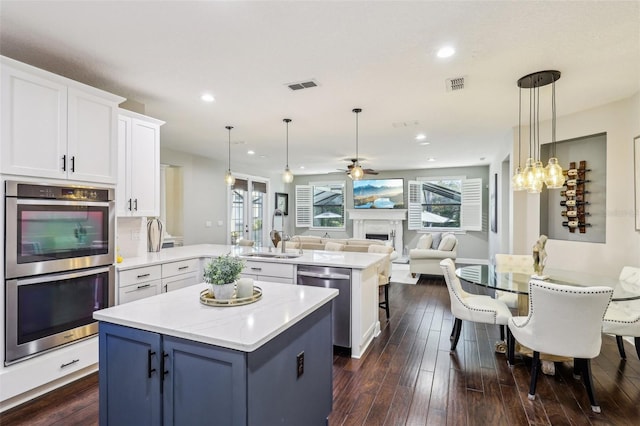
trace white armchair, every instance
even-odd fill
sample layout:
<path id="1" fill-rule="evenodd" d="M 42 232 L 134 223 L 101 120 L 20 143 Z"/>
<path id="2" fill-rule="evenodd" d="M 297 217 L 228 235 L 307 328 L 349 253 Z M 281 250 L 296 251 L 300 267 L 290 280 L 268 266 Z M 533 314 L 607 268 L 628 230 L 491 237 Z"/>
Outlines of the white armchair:
<path id="1" fill-rule="evenodd" d="M 640 360 L 640 300 L 612 302 L 606 312 L 603 321 L 603 332 L 615 335 L 619 351 L 621 358 L 626 359 L 626 354 L 624 348 L 623 336 L 627 336 L 634 337 L 635 349 Z M 622 270 L 619 278 L 625 290 L 636 293 L 640 292 L 640 268 L 625 266 Z"/>
<path id="2" fill-rule="evenodd" d="M 591 376 L 590 360 L 599 355 L 601 348 L 601 330 L 602 319 L 612 296 L 613 290 L 606 286 L 582 287 L 556 284 L 532 279 L 529 283 L 530 308 L 528 316 L 512 317 L 508 323 L 510 333 L 508 348 L 508 357 L 510 366 L 514 364 L 514 348 L 515 340 L 533 351 L 533 356 L 530 388 L 528 398 L 534 400 L 540 361 L 540 352 L 574 358 L 574 372 L 580 372 L 584 381 L 593 412 L 601 412 L 594 395 Z"/>

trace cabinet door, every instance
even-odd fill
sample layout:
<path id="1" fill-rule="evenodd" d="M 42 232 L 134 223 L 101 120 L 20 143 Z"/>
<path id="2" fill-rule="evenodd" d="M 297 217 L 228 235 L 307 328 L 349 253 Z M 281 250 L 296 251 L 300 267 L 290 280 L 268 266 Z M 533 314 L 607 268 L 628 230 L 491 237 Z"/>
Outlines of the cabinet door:
<path id="1" fill-rule="evenodd" d="M 1 82 L 1 111 L 2 123 L 0 151 L 0 166 L 3 173 L 52 178 L 66 178 L 65 163 L 67 147 L 67 86 L 17 70 L 3 64 Z"/>
<path id="2" fill-rule="evenodd" d="M 171 337 L 165 335 L 163 339 L 164 351 L 166 355 L 167 374 L 163 386 L 163 415 L 164 425 L 243 425 L 247 423 L 246 355 L 241 352 Z"/>
<path id="3" fill-rule="evenodd" d="M 157 280 L 139 284 L 133 285 L 119 289 L 119 297 L 118 304 L 121 304 L 148 297 L 156 295 L 160 293 L 161 281 Z"/>
<path id="4" fill-rule="evenodd" d="M 175 290 L 189 286 L 197 284 L 202 281 L 198 277 L 197 271 L 192 273 L 179 275 L 170 278 L 166 278 L 162 279 L 162 291 L 167 292 Z"/>
<path id="5" fill-rule="evenodd" d="M 161 371 L 161 336 L 158 334 L 122 326 L 101 322 L 99 329 L 99 407 L 100 425 L 160 425 L 162 408 L 160 391 Z"/>
<path id="6" fill-rule="evenodd" d="M 115 183 L 117 174 L 117 104 L 70 87 L 68 91 L 68 136 L 67 151 L 69 160 L 68 175 L 70 179 L 94 182 L 109 183 Z"/>
<path id="7" fill-rule="evenodd" d="M 131 122 L 131 134 L 130 155 L 128 159 L 130 163 L 130 175 L 131 195 L 133 206 L 132 216 L 158 216 L 160 211 L 159 190 L 160 175 L 159 144 L 159 125 L 145 122 L 134 118 Z"/>
<path id="8" fill-rule="evenodd" d="M 118 168 L 116 194 L 116 216 L 121 217 L 130 215 L 132 206 L 129 201 L 130 200 L 131 186 L 128 176 L 131 174 L 130 165 L 127 159 L 130 154 L 128 150 L 130 146 L 131 134 L 131 118 L 119 115 L 118 120 Z"/>

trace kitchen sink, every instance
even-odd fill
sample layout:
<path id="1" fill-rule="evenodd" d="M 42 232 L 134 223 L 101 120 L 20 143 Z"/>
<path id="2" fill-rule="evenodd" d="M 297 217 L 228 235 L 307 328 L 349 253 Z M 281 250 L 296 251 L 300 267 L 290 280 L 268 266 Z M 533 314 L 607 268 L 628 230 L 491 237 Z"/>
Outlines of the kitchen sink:
<path id="1" fill-rule="evenodd" d="M 288 253 L 274 253 L 264 252 L 256 253 L 249 253 L 241 254 L 240 257 L 262 258 L 269 259 L 285 259 L 296 258 L 301 256 L 300 254 Z"/>

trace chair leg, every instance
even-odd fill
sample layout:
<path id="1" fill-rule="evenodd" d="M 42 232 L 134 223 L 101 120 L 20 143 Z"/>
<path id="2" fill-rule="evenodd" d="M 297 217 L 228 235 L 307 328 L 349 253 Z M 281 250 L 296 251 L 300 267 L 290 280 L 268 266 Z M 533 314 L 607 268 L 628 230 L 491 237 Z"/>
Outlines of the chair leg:
<path id="1" fill-rule="evenodd" d="M 634 341 L 637 354 L 639 359 L 640 359 L 640 337 L 635 337 Z"/>
<path id="2" fill-rule="evenodd" d="M 453 351 L 455 350 L 461 333 L 462 320 L 457 318 L 456 317 L 454 324 L 453 332 L 452 336 L 451 349 L 449 350 Z"/>
<path id="3" fill-rule="evenodd" d="M 500 325 L 500 339 L 501 341 L 505 341 L 505 325 Z"/>
<path id="4" fill-rule="evenodd" d="M 507 341 L 508 363 L 509 367 L 513 367 L 513 366 L 515 362 L 515 339 L 509 328 L 507 326 Z"/>
<path id="5" fill-rule="evenodd" d="M 582 375 L 583 379 L 590 401 L 592 411 L 596 413 L 600 413 L 601 411 L 600 407 L 596 401 L 594 393 L 593 388 L 590 359 L 581 359 L 582 371 Z"/>
<path id="6" fill-rule="evenodd" d="M 626 359 L 626 355 L 624 347 L 623 337 L 618 335 L 616 335 L 616 340 L 619 353 L 622 359 Z"/>
<path id="7" fill-rule="evenodd" d="M 540 367 L 540 353 L 536 351 L 533 352 L 532 366 L 531 377 L 530 388 L 528 396 L 528 400 L 535 400 L 535 393 L 538 375 Z"/>
<path id="8" fill-rule="evenodd" d="M 389 284 L 385 284 L 384 289 L 385 301 L 384 306 L 386 314 L 386 318 L 389 319 L 390 315 L 389 308 Z"/>

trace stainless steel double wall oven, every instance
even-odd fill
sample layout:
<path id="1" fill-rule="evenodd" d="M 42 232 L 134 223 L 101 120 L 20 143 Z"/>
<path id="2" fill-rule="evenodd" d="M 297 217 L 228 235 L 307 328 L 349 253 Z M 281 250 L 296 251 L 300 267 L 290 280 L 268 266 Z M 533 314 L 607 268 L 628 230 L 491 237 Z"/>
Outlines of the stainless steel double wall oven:
<path id="1" fill-rule="evenodd" d="M 98 326 L 92 315 L 93 311 L 114 305 L 115 268 L 115 214 L 114 189 L 107 188 L 5 181 L 5 365 L 18 361 L 59 346 L 82 339 L 97 333 Z"/>

